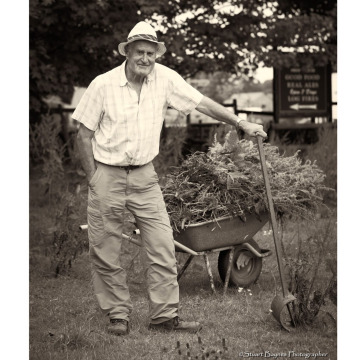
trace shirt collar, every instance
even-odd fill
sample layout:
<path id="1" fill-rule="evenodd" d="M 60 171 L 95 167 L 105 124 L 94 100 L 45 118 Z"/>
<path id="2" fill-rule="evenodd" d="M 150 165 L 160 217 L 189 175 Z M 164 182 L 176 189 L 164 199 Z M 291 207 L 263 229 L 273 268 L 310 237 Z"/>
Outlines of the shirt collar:
<path id="1" fill-rule="evenodd" d="M 126 60 L 120 65 L 119 69 L 120 71 L 119 78 L 119 82 L 120 86 L 125 86 L 128 82 L 125 71 L 126 61 Z M 155 65 L 153 69 L 149 75 L 145 78 L 145 82 L 149 82 L 153 80 L 154 78 L 154 72 L 156 64 Z"/>

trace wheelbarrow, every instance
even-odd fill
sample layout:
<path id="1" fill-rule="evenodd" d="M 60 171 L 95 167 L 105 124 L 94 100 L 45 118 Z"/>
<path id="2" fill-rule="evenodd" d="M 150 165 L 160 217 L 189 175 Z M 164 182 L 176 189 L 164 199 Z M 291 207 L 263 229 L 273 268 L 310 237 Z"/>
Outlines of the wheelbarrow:
<path id="1" fill-rule="evenodd" d="M 216 292 L 208 254 L 219 252 L 218 259 L 218 269 L 219 275 L 224 284 L 223 294 L 225 294 L 229 285 L 243 288 L 251 285 L 259 278 L 262 268 L 262 259 L 270 255 L 271 250 L 261 249 L 252 237 L 269 221 L 268 213 L 265 212 L 261 214 L 246 214 L 246 216 L 225 217 L 210 221 L 203 222 L 196 224 L 191 224 L 179 232 L 174 232 L 174 236 L 176 251 L 189 254 L 188 258 L 178 273 L 178 281 L 195 256 L 203 256 L 205 261 L 207 271 L 209 278 L 212 291 Z"/>
<path id="2" fill-rule="evenodd" d="M 271 255 L 269 250 L 260 249 L 252 238 L 263 226 L 269 219 L 271 224 L 282 290 L 282 294 L 277 294 L 271 304 L 272 314 L 285 330 L 290 331 L 290 326 L 296 326 L 291 307 L 296 299 L 289 291 L 285 282 L 281 246 L 277 232 L 277 224 L 263 147 L 261 136 L 256 135 L 261 166 L 268 203 L 268 211 L 260 215 L 252 214 L 242 224 L 241 217 L 219 219 L 214 221 L 191 225 L 179 234 L 175 234 L 175 240 L 188 250 L 191 255 L 179 273 L 179 278 L 195 255 L 204 255 L 212 289 L 215 290 L 213 279 L 207 253 L 215 251 L 220 251 L 218 262 L 219 275 L 224 282 L 224 295 L 229 283 L 241 287 L 247 287 L 257 280 L 261 272 L 262 264 L 262 258 Z M 189 249 L 195 252 L 190 253 Z"/>

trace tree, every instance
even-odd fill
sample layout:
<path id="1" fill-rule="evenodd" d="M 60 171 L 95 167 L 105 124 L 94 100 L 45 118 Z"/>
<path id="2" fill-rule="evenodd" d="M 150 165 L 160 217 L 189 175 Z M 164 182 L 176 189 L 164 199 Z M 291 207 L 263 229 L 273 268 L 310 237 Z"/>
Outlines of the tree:
<path id="1" fill-rule="evenodd" d="M 230 2 L 214 0 L 180 0 L 172 2 L 172 10 L 163 16 L 160 24 L 168 30 L 164 36 L 169 47 L 169 51 L 166 55 L 165 61 L 183 74 L 191 77 L 196 71 L 224 71 L 234 73 L 250 74 L 261 64 L 270 67 L 284 65 L 306 64 L 317 65 L 330 62 L 336 69 L 336 1 L 330 0 L 299 0 L 295 1 L 289 0 L 270 1 L 256 0 L 235 0 Z"/>
<path id="2" fill-rule="evenodd" d="M 232 0 L 232 2 L 217 0 L 30 0 L 30 99 L 31 121 L 44 109 L 43 98 L 50 94 L 56 94 L 68 101 L 71 97 L 74 85 L 86 87 L 95 76 L 112 68 L 123 60 L 117 52 L 117 44 L 126 38 L 128 33 L 137 21 L 147 19 L 157 28 L 160 39 L 166 43 L 168 51 L 160 61 L 176 70 L 186 77 L 192 76 L 201 70 L 210 73 L 221 71 L 236 74 L 250 74 L 261 64 L 268 66 L 301 63 L 331 63 L 336 67 L 336 2 L 329 0 L 314 1 L 308 0 L 279 0 L 278 2 L 258 0 Z"/>
<path id="3" fill-rule="evenodd" d="M 126 38 L 129 31 L 135 23 L 151 15 L 156 11 L 162 11 L 165 0 L 30 0 L 29 14 L 30 20 L 30 100 L 31 121 L 44 110 L 45 106 L 43 100 L 47 95 L 54 94 L 58 95 L 65 101 L 69 101 L 72 96 L 74 85 L 87 86 L 92 79 L 100 73 L 109 70 L 120 61 L 117 46 L 119 42 Z"/>
<path id="4" fill-rule="evenodd" d="M 336 0 L 278 0 L 277 15 L 269 23 L 267 36 L 268 40 L 264 50 L 264 55 L 263 59 L 264 63 L 273 66 L 279 66 L 283 65 L 288 66 L 294 65 L 313 66 L 330 64 L 332 69 L 336 71 L 337 65 L 337 4 Z"/>

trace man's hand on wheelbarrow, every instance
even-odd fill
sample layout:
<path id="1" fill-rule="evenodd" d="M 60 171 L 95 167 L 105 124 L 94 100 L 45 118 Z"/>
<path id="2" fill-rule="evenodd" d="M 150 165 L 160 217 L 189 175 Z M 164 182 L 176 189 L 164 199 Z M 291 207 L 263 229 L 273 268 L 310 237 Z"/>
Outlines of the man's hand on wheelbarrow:
<path id="1" fill-rule="evenodd" d="M 243 130 L 246 134 L 250 136 L 254 136 L 254 137 L 258 135 L 264 138 L 268 137 L 267 136 L 267 133 L 263 131 L 263 127 L 262 125 L 249 122 L 248 121 L 239 119 L 238 123 L 237 124 L 237 131 L 239 131 L 239 129 Z"/>

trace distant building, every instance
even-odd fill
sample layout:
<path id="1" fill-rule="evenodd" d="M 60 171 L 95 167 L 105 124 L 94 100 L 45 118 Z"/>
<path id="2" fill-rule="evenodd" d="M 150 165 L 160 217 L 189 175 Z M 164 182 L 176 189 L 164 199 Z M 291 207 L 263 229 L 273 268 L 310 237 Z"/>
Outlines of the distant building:
<path id="1" fill-rule="evenodd" d="M 54 108 L 58 107 L 60 104 L 62 108 L 69 109 L 75 109 L 79 102 L 80 102 L 81 98 L 86 90 L 86 88 L 82 87 L 74 87 L 74 91 L 71 103 L 66 103 L 62 101 L 60 97 L 56 95 L 52 95 L 48 96 L 45 100 L 49 107 Z"/>
<path id="2" fill-rule="evenodd" d="M 272 93 L 257 92 L 253 92 L 249 93 L 233 94 L 231 97 L 224 101 L 225 104 L 231 104 L 235 98 L 237 104 L 237 110 L 260 111 L 273 112 L 273 97 Z M 218 123 L 218 121 L 207 116 L 195 110 L 189 114 L 190 120 L 190 124 L 213 124 Z M 253 122 L 263 123 L 273 120 L 273 117 L 268 115 L 261 115 L 255 114 L 253 115 L 248 115 L 247 120 Z M 232 107 L 228 107 L 228 110 L 231 111 L 234 109 Z"/>
<path id="3" fill-rule="evenodd" d="M 231 103 L 235 99 L 237 103 L 238 110 L 247 110 L 260 111 L 273 112 L 273 93 L 257 92 L 251 92 L 249 93 L 233 94 L 230 98 L 225 101 L 225 103 Z"/>
<path id="4" fill-rule="evenodd" d="M 245 93 L 233 94 L 230 98 L 225 101 L 225 103 L 230 103 L 236 100 L 237 110 L 242 110 L 258 112 L 273 112 L 273 94 L 269 92 L 251 92 Z M 247 121 L 264 125 L 265 130 L 266 132 L 269 126 L 270 126 L 270 122 L 274 120 L 273 116 L 269 115 L 253 114 L 247 114 Z"/>
<path id="5" fill-rule="evenodd" d="M 54 113 L 51 115 L 53 119 L 57 120 L 61 120 L 61 117 L 64 116 L 66 117 L 68 122 L 67 126 L 69 131 L 75 131 L 79 128 L 79 123 L 71 118 L 72 113 L 72 109 L 74 110 L 80 101 L 83 95 L 87 88 L 81 87 L 74 87 L 74 91 L 71 103 L 67 103 L 63 102 L 61 98 L 57 95 L 52 95 L 48 96 L 45 100 L 50 109 L 55 109 L 62 108 L 68 111 L 64 111 L 62 116 L 58 113 Z"/>
<path id="6" fill-rule="evenodd" d="M 176 126 L 185 127 L 187 126 L 187 116 L 174 109 L 168 108 L 168 109 L 165 116 L 165 127 L 172 127 Z"/>

